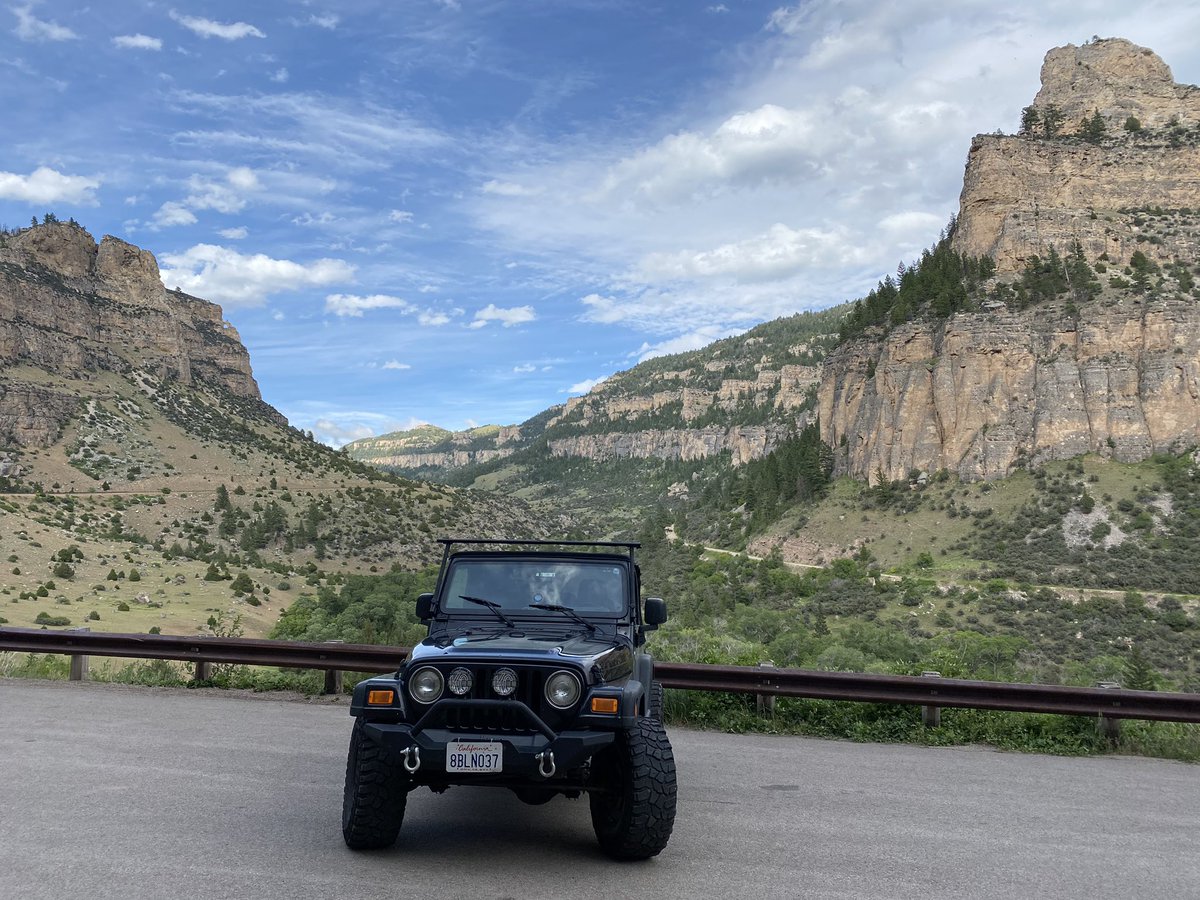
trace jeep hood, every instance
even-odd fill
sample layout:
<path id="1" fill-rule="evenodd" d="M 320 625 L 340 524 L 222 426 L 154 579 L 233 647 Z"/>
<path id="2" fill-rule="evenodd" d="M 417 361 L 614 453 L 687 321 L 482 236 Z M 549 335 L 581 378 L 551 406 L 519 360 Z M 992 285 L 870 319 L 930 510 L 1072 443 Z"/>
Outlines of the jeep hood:
<path id="1" fill-rule="evenodd" d="M 573 634 L 563 630 L 523 629 L 519 627 L 502 633 L 446 633 L 427 638 L 412 649 L 410 657 L 412 663 L 471 661 L 484 661 L 495 664 L 550 663 L 560 660 L 577 664 L 587 671 L 598 665 L 606 681 L 621 678 L 632 674 L 633 662 L 632 647 L 627 639 L 611 634 Z"/>

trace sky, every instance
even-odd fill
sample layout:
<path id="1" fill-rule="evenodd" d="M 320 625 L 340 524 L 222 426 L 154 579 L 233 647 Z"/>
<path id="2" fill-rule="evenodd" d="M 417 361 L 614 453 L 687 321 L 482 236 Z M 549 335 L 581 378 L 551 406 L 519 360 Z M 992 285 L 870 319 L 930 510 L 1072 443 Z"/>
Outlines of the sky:
<path id="1" fill-rule="evenodd" d="M 854 299 L 936 240 L 956 209 L 970 138 L 979 132 L 1013 131 L 1038 88 L 1041 59 L 1049 48 L 1098 36 L 1122 36 L 1157 51 L 1182 83 L 1200 83 L 1200 4 L 1181 2 L 909 0 L 814 0 L 792 4 L 746 0 L 262 0 L 255 2 L 0 2 L 0 224 L 17 227 L 48 211 L 154 251 L 165 283 L 220 304 L 247 346 L 265 401 L 330 445 L 427 422 L 453 429 L 519 422 L 647 358 L 700 346 L 777 317 Z"/>

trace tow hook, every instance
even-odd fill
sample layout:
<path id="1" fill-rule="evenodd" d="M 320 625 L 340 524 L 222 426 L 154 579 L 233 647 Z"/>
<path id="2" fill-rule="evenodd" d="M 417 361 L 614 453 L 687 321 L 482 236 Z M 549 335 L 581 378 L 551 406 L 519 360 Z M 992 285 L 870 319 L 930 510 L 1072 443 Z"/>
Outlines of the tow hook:
<path id="1" fill-rule="evenodd" d="M 402 752 L 404 769 L 410 774 L 414 774 L 419 768 L 421 764 L 419 750 L 419 746 L 414 745 L 405 748 Z"/>
<path id="2" fill-rule="evenodd" d="M 554 776 L 556 769 L 553 751 L 547 750 L 534 755 L 539 765 L 539 774 L 544 778 L 548 779 Z"/>

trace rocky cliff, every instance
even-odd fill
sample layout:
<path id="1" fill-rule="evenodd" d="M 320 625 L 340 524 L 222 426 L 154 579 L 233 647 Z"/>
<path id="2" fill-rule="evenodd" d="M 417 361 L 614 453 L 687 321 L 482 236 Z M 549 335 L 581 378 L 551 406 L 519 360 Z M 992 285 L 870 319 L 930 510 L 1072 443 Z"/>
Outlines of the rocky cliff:
<path id="1" fill-rule="evenodd" d="M 973 256 L 992 256 L 1001 274 L 1019 271 L 1032 255 L 1044 255 L 1051 246 L 1063 250 L 1079 239 L 1089 257 L 1126 262 L 1137 248 L 1162 260 L 1195 254 L 1198 246 L 1194 228 L 1183 234 L 1162 234 L 1150 241 L 1140 220 L 1145 210 L 1192 210 L 1200 206 L 1200 89 L 1174 83 L 1169 68 L 1153 52 L 1118 38 L 1050 50 L 1042 70 L 1042 86 L 1033 104 L 1035 109 L 1057 108 L 1065 116 L 1060 131 L 1050 137 L 1038 129 L 1023 135 L 980 135 L 973 140 L 969 154 L 954 239 L 955 249 Z M 1104 129 L 1085 141 L 1079 134 L 1081 120 L 1096 113 L 1100 114 Z M 1139 120 L 1139 131 L 1126 130 L 1129 115 Z"/>
<path id="2" fill-rule="evenodd" d="M 77 223 L 51 222 L 6 235 L 0 245 L 0 367 L 6 371 L 0 377 L 0 441 L 40 447 L 52 440 L 79 404 L 73 396 L 14 377 L 13 368 L 24 366 L 69 379 L 88 379 L 101 371 L 143 370 L 155 377 L 187 385 L 198 384 L 247 400 L 262 402 L 246 351 L 235 329 L 223 320 L 220 306 L 163 286 L 154 254 L 108 235 L 99 244 Z M 262 403 L 263 413 L 283 423 L 278 413 Z"/>
<path id="3" fill-rule="evenodd" d="M 1091 304 L 1082 308 L 1077 320 L 1060 310 L 1041 307 L 1020 312 L 998 311 L 959 315 L 939 324 L 915 323 L 897 328 L 882 339 L 854 341 L 833 353 L 826 363 L 819 404 L 823 438 L 836 449 L 838 471 L 870 480 L 906 478 L 912 470 L 949 470 L 968 480 L 1006 476 L 1018 465 L 1092 452 L 1130 462 L 1158 452 L 1180 451 L 1200 442 L 1200 311 L 1193 300 L 1152 298 L 1141 301 Z"/>
<path id="4" fill-rule="evenodd" d="M 996 300 L 946 319 L 927 317 L 884 331 L 876 329 L 829 354 L 823 370 L 818 405 L 823 439 L 837 450 L 837 471 L 864 478 L 904 479 L 913 470 L 949 470 L 966 479 L 999 477 L 1023 464 L 1093 452 L 1130 461 L 1200 443 L 1200 311 L 1191 285 L 1200 250 L 1200 89 L 1175 84 L 1166 65 L 1149 50 L 1115 39 L 1054 49 L 1047 55 L 1035 108 L 1061 110 L 1066 118 L 1061 133 L 977 137 L 971 146 L 953 244 L 961 252 L 995 259 L 998 280 L 1013 281 L 1035 255 L 1045 260 L 1053 248 L 1065 257 L 1077 242 L 1104 282 L 1100 297 L 1085 303 L 1057 302 L 1019 310 Z M 1076 121 L 1097 114 L 1107 123 L 1085 139 Z M 1130 263 L 1137 253 L 1143 282 L 1129 289 Z"/>

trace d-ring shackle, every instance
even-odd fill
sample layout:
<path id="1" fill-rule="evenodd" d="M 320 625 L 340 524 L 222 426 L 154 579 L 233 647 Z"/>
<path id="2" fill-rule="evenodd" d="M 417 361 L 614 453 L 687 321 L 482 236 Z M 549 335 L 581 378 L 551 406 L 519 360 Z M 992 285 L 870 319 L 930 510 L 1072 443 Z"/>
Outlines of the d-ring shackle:
<path id="1" fill-rule="evenodd" d="M 549 750 L 536 754 L 535 757 L 539 764 L 539 774 L 543 777 L 548 779 L 554 776 L 556 769 L 553 751 Z"/>
<path id="2" fill-rule="evenodd" d="M 420 755 L 418 746 L 414 745 L 405 748 L 402 753 L 403 759 L 403 765 L 406 771 L 411 774 L 415 773 L 419 768 L 421 764 Z"/>

